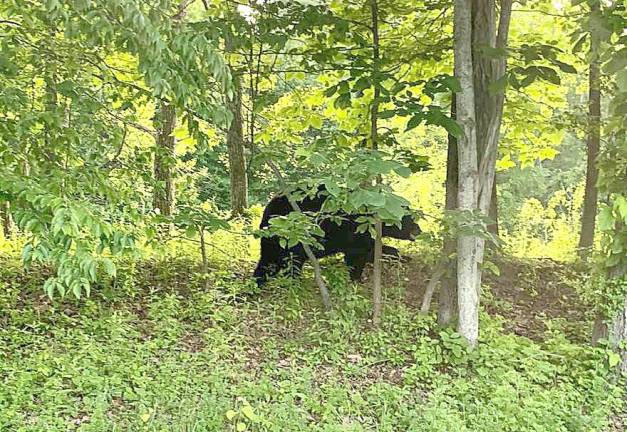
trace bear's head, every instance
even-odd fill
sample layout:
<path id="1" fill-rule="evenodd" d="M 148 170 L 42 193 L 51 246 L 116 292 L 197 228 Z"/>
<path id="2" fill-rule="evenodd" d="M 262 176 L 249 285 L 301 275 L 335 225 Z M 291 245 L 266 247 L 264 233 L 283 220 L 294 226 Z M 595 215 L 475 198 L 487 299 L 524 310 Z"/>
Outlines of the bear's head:
<path id="1" fill-rule="evenodd" d="M 384 237 L 390 237 L 402 240 L 415 240 L 418 235 L 422 232 L 413 215 L 404 215 L 401 221 L 401 227 L 394 225 L 389 226 L 384 224 L 382 233 Z"/>

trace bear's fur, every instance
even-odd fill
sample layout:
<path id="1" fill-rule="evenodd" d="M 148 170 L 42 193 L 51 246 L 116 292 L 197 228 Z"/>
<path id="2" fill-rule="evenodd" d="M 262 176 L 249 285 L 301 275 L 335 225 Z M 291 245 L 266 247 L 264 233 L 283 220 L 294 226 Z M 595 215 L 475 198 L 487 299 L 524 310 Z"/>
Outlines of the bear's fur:
<path id="1" fill-rule="evenodd" d="M 359 280 L 367 262 L 373 262 L 374 254 L 374 242 L 369 233 L 358 233 L 356 228 L 360 225 L 356 220 L 359 215 L 349 215 L 345 213 L 337 213 L 342 219 L 340 223 L 325 218 L 320 224 L 325 236 L 318 239 L 324 248 L 320 250 L 312 249 L 317 258 L 343 253 L 345 262 L 350 270 L 350 276 L 352 280 Z M 307 258 L 302 243 L 290 248 L 284 248 L 280 246 L 278 237 L 261 237 L 261 257 L 255 270 L 254 275 L 258 285 L 263 285 L 268 278 L 291 266 L 292 273 L 299 273 Z M 383 237 L 390 237 L 405 240 L 413 240 L 421 231 L 418 225 L 410 214 L 402 218 L 401 227 L 383 225 Z M 281 195 L 272 199 L 265 208 L 260 226 L 260 230 L 268 227 L 270 219 L 276 216 L 284 216 L 289 214 L 292 209 L 286 196 Z M 315 198 L 306 197 L 298 202 L 301 211 L 315 213 L 319 212 L 327 196 L 325 189 L 321 186 Z M 383 246 L 383 254 L 400 258 L 399 250 L 389 246 Z"/>

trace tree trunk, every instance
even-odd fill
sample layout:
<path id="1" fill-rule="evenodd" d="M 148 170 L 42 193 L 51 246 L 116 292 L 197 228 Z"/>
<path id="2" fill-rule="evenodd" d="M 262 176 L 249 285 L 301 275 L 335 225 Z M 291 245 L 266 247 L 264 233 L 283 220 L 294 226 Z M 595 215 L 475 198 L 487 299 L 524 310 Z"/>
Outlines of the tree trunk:
<path id="1" fill-rule="evenodd" d="M 612 317 L 606 317 L 601 314 L 597 315 L 594 325 L 592 335 L 592 343 L 596 344 L 602 339 L 608 339 L 612 347 L 617 350 L 620 356 L 619 370 L 622 372 L 627 372 L 627 342 L 627 298 L 626 296 L 622 308 Z M 617 266 L 609 273 L 609 277 L 619 279 L 625 277 L 627 270 L 624 266 Z"/>
<path id="2" fill-rule="evenodd" d="M 591 37 L 589 76 L 589 103 L 587 149 L 587 166 L 585 190 L 581 228 L 579 243 L 579 256 L 585 258 L 593 247 L 598 198 L 598 190 L 596 185 L 599 173 L 596 164 L 600 146 L 600 124 L 601 108 L 600 75 L 598 52 L 600 42 L 598 33 L 593 26 L 590 27 Z M 599 15 L 599 2 L 591 2 L 591 15 Z"/>
<path id="3" fill-rule="evenodd" d="M 205 237 L 205 228 L 203 225 L 199 230 L 200 243 L 202 264 L 202 271 L 204 280 L 203 284 L 205 289 L 209 290 L 209 271 L 207 251 Z"/>
<path id="4" fill-rule="evenodd" d="M 473 59 L 474 64 L 475 102 L 478 135 L 477 135 L 479 179 L 479 194 L 478 203 L 480 212 L 487 217 L 490 213 L 491 202 L 495 192 L 493 188 L 495 178 L 495 169 L 505 93 L 504 89 L 490 90 L 490 85 L 505 76 L 507 63 L 506 51 L 512 5 L 512 0 L 502 0 L 497 33 L 495 25 L 495 5 L 494 0 L 473 0 L 475 8 L 473 15 L 473 45 L 476 49 Z M 500 57 L 487 56 L 479 48 L 487 45 L 503 51 Z"/>
<path id="5" fill-rule="evenodd" d="M 233 100 L 229 101 L 228 105 L 229 109 L 233 115 L 233 119 L 230 125 L 227 137 L 227 142 L 229 159 L 230 179 L 231 206 L 232 216 L 241 216 L 248 205 L 248 186 L 246 161 L 244 153 L 244 147 L 242 109 L 242 93 L 240 79 L 237 75 L 233 75 L 234 93 Z"/>
<path id="6" fill-rule="evenodd" d="M 47 68 L 44 79 L 45 83 L 45 110 L 54 117 L 57 115 L 58 105 L 58 95 L 56 89 L 56 66 L 54 62 L 51 62 Z M 57 157 L 54 146 L 55 145 L 54 138 L 55 130 L 46 124 L 44 128 L 44 140 L 45 148 L 43 152 L 48 162 L 52 163 L 56 162 Z M 54 33 L 50 36 L 53 41 Z"/>
<path id="7" fill-rule="evenodd" d="M 447 256 L 443 256 L 441 260 L 437 263 L 436 268 L 434 272 L 432 277 L 427 285 L 421 306 L 420 311 L 423 313 L 428 313 L 430 308 L 432 297 L 438 282 L 442 277 L 446 270 L 447 265 L 449 260 Z"/>
<path id="8" fill-rule="evenodd" d="M 499 234 L 498 211 L 497 192 L 496 175 L 493 183 L 491 200 L 490 203 L 489 218 L 491 222 L 488 226 L 488 231 L 494 235 L 498 236 Z"/>
<path id="9" fill-rule="evenodd" d="M 457 115 L 464 132 L 458 143 L 459 161 L 459 181 L 458 204 L 460 210 L 478 212 L 485 216 L 489 214 L 494 185 L 495 169 L 504 99 L 504 89 L 490 90 L 490 85 L 503 76 L 506 70 L 506 58 L 505 53 L 511 13 L 512 0 L 502 0 L 497 33 L 496 22 L 496 9 L 494 0 L 455 0 L 455 73 L 462 87 L 457 100 Z M 478 338 L 478 308 L 481 283 L 481 270 L 485 249 L 485 240 L 477 235 L 463 234 L 458 237 L 457 277 L 459 312 L 458 330 L 471 346 L 476 345 Z M 482 47 L 491 47 L 504 51 L 499 58 L 485 55 Z"/>
<path id="10" fill-rule="evenodd" d="M 438 301 L 438 324 L 442 326 L 447 326 L 452 325 L 458 313 L 457 300 L 456 267 L 456 259 L 452 257 L 456 251 L 456 239 L 447 234 L 443 241 L 443 256 L 450 264 L 447 271 L 442 278 Z M 457 210 L 458 184 L 458 155 L 457 140 L 454 136 L 449 134 L 448 139 L 446 186 L 445 211 Z M 451 103 L 451 118 L 456 119 L 456 97 L 453 92 Z"/>
<path id="11" fill-rule="evenodd" d="M 0 217 L 2 220 L 2 226 L 3 230 L 4 238 L 7 239 L 11 237 L 14 231 L 14 226 L 12 217 L 10 211 L 10 204 L 7 200 L 3 202 L 0 202 Z"/>
<path id="12" fill-rule="evenodd" d="M 175 138 L 173 134 L 176 122 L 176 112 L 173 105 L 160 101 L 158 106 L 158 110 L 155 116 L 157 133 L 154 162 L 154 174 L 155 186 L 153 194 L 153 207 L 159 210 L 160 214 L 167 216 L 173 215 L 175 194 L 173 175 L 173 168 L 175 161 Z"/>
<path id="13" fill-rule="evenodd" d="M 373 35 L 373 59 L 372 82 L 374 87 L 373 98 L 371 113 L 371 135 L 372 147 L 375 151 L 378 147 L 378 126 L 377 126 L 380 91 L 379 85 L 377 81 L 379 56 L 378 10 L 377 0 L 371 0 L 372 33 Z M 382 306 L 382 288 L 381 284 L 382 274 L 382 222 L 377 219 L 375 226 L 375 232 L 373 272 L 373 325 L 376 327 L 380 326 Z M 381 182 L 380 175 L 377 179 L 377 183 Z"/>
<path id="14" fill-rule="evenodd" d="M 471 0 L 455 0 L 454 7 L 454 64 L 455 74 L 460 84 L 461 90 L 457 93 L 456 104 L 457 121 L 461 126 L 463 131 L 458 140 L 458 162 L 459 176 L 458 207 L 460 211 L 473 212 L 477 210 L 478 187 L 477 176 L 478 167 L 477 160 L 476 131 L 472 52 L 471 46 L 472 36 Z M 458 331 L 467 341 L 472 346 L 476 346 L 478 339 L 478 295 L 476 283 L 479 270 L 477 255 L 478 237 L 474 235 L 465 233 L 458 236 L 457 249 L 457 281 L 459 314 Z"/>

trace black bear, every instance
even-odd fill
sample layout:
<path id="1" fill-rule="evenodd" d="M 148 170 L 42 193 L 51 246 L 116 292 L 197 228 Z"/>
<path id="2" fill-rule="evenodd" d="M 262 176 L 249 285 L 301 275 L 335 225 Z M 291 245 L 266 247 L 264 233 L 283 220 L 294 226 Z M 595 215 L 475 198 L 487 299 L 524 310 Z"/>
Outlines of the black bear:
<path id="1" fill-rule="evenodd" d="M 350 215 L 340 212 L 341 223 L 326 218 L 320 224 L 325 236 L 319 240 L 324 249 L 317 250 L 312 248 L 316 257 L 320 258 L 340 253 L 344 254 L 345 264 L 349 267 L 351 280 L 360 280 L 365 264 L 374 260 L 374 241 L 369 233 L 357 233 L 357 227 L 361 224 L 356 221 L 359 215 Z M 261 257 L 254 272 L 254 276 L 259 286 L 263 285 L 268 277 L 272 277 L 284 269 L 290 267 L 294 273 L 299 273 L 304 263 L 307 259 L 303 246 L 299 244 L 290 248 L 284 248 L 280 246 L 279 237 L 261 237 Z M 422 232 L 412 216 L 407 215 L 402 218 L 401 227 L 383 225 L 383 237 L 390 237 L 405 240 L 413 240 Z M 263 214 L 260 229 L 268 228 L 271 217 L 284 216 L 290 213 L 292 209 L 286 196 L 280 195 L 271 200 L 266 207 Z M 297 203 L 303 212 L 319 212 L 328 195 L 322 185 L 314 198 L 306 197 Z M 400 253 L 395 247 L 383 246 L 383 254 L 400 258 Z"/>

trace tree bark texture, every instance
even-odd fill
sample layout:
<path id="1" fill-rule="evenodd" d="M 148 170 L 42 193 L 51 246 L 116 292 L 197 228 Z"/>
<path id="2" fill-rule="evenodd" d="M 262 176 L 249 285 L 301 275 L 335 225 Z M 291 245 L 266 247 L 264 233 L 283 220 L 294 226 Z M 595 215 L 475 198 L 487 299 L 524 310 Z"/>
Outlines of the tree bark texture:
<path id="1" fill-rule="evenodd" d="M 499 235 L 498 211 L 497 192 L 496 173 L 495 176 L 492 188 L 492 194 L 491 198 L 489 214 L 489 218 L 491 222 L 487 227 L 489 232 L 497 236 Z"/>
<path id="2" fill-rule="evenodd" d="M 243 123 L 242 112 L 242 93 L 241 84 L 239 76 L 233 75 L 234 96 L 232 100 L 228 101 L 228 107 L 233 116 L 227 135 L 227 143 L 229 160 L 230 180 L 231 210 L 233 216 L 241 216 L 248 205 L 248 185 L 246 161 L 244 151 Z"/>
<path id="3" fill-rule="evenodd" d="M 442 277 L 438 300 L 438 324 L 442 326 L 449 326 L 455 321 L 458 313 L 457 298 L 457 291 L 456 270 L 457 266 L 456 259 L 451 257 L 455 254 L 457 244 L 456 239 L 446 235 L 443 242 L 443 256 L 449 264 L 448 268 Z M 457 140 L 454 136 L 449 134 L 448 139 L 446 186 L 445 211 L 457 210 L 458 184 L 458 155 Z M 453 92 L 451 103 L 451 118 L 456 119 L 456 96 Z"/>
<path id="4" fill-rule="evenodd" d="M 473 212 L 477 210 L 478 186 L 478 165 L 476 139 L 475 103 L 473 76 L 472 45 L 472 0 L 455 0 L 454 7 L 454 64 L 455 74 L 460 84 L 461 90 L 457 93 L 456 104 L 457 122 L 461 125 L 463 132 L 458 140 L 459 173 L 458 208 L 462 211 Z M 457 246 L 457 279 L 459 314 L 458 331 L 472 347 L 478 342 L 478 293 L 476 283 L 479 277 L 479 270 L 477 253 L 478 237 L 468 233 L 458 235 Z"/>
<path id="5" fill-rule="evenodd" d="M 579 255 L 584 259 L 593 247 L 598 203 L 598 190 L 596 186 L 599 172 L 596 163 L 600 147 L 601 94 L 600 89 L 600 71 L 598 54 L 600 39 L 597 31 L 591 25 L 591 38 L 589 74 L 588 130 L 587 134 L 587 167 L 582 219 L 579 243 Z M 593 2 L 591 6 L 591 15 L 599 14 L 599 2 Z"/>
<path id="6" fill-rule="evenodd" d="M 506 48 L 511 14 L 512 0 L 502 0 L 498 27 L 496 23 L 496 6 L 494 0 L 455 0 L 455 73 L 462 89 L 457 98 L 457 118 L 464 132 L 458 142 L 459 174 L 458 207 L 464 211 L 476 211 L 485 216 L 489 215 L 494 188 L 495 168 L 504 102 L 504 89 L 491 88 L 506 72 Z M 458 307 L 459 311 L 458 331 L 473 347 L 478 339 L 478 307 L 481 282 L 481 265 L 484 256 L 485 242 L 480 236 L 465 233 L 458 237 L 457 262 Z M 501 51 L 501 55 L 495 58 L 486 54 L 485 48 L 495 48 Z"/>
<path id="7" fill-rule="evenodd" d="M 0 217 L 2 221 L 2 226 L 4 238 L 7 239 L 11 237 L 14 231 L 14 225 L 12 217 L 10 211 L 10 204 L 7 200 L 3 202 L 0 202 Z"/>
<path id="8" fill-rule="evenodd" d="M 479 168 L 479 208 L 484 215 L 489 216 L 491 207 L 492 198 L 495 194 L 494 184 L 495 178 L 495 169 L 503 110 L 504 100 L 504 88 L 489 88 L 505 75 L 507 62 L 506 51 L 511 13 L 512 0 L 505 0 L 501 2 L 501 11 L 497 33 L 495 0 L 473 0 L 473 70 L 475 90 L 475 103 L 477 127 L 477 141 Z M 501 55 L 496 58 L 485 53 L 485 47 L 495 48 L 502 51 Z"/>
<path id="9" fill-rule="evenodd" d="M 175 160 L 175 138 L 173 134 L 176 122 L 176 112 L 174 106 L 160 100 L 155 120 L 157 133 L 154 160 L 154 179 L 156 183 L 153 194 L 153 208 L 158 209 L 160 214 L 168 216 L 173 214 L 174 208 L 175 192 L 173 175 Z"/>

